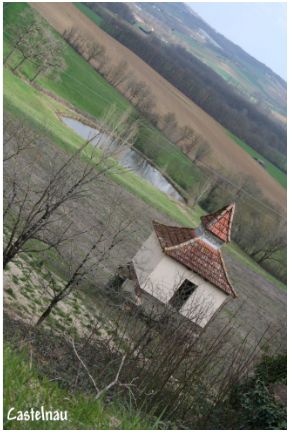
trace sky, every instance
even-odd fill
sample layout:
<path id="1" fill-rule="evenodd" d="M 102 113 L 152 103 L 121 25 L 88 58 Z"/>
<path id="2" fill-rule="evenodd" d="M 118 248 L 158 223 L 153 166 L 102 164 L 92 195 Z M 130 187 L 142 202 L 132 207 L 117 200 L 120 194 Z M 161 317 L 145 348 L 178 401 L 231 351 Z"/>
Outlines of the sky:
<path id="1" fill-rule="evenodd" d="M 287 38 L 287 29 L 286 25 L 287 17 L 287 10 L 286 3 L 273 2 L 269 3 L 262 2 L 262 3 L 221 3 L 189 2 L 190 6 L 196 12 L 212 27 L 217 31 L 242 48 L 258 60 L 262 62 L 287 81 L 287 60 L 286 56 L 287 52 L 286 44 Z"/>

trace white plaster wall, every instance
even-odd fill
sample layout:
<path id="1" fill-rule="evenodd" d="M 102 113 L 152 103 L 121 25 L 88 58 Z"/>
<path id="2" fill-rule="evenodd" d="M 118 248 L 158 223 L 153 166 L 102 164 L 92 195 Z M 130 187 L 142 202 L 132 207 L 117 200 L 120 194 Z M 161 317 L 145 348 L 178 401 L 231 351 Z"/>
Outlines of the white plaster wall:
<path id="1" fill-rule="evenodd" d="M 228 295 L 221 290 L 217 288 L 209 282 L 203 281 L 189 298 L 183 306 L 180 311 L 180 313 L 190 319 L 194 322 L 202 327 L 204 327 L 214 314 L 228 297 Z"/>
<path id="2" fill-rule="evenodd" d="M 198 287 L 180 310 L 180 313 L 202 327 L 204 327 L 212 316 L 218 309 L 226 299 L 227 295 L 222 291 L 182 265 L 175 260 L 163 254 L 161 259 L 154 268 L 150 275 L 148 275 L 145 282 L 140 287 L 164 303 L 168 303 L 176 290 L 186 278 Z"/>
<path id="3" fill-rule="evenodd" d="M 145 285 L 148 278 L 153 271 L 157 265 L 162 259 L 164 255 L 156 235 L 154 231 L 147 240 L 143 244 L 132 260 L 133 262 L 140 286 L 142 287 Z"/>
<path id="4" fill-rule="evenodd" d="M 194 274 L 181 264 L 175 260 L 169 257 L 162 253 L 162 258 L 156 265 L 151 273 L 148 277 L 145 284 L 141 288 L 148 292 L 152 295 L 158 298 L 161 302 L 167 303 L 173 295 L 175 291 L 180 285 L 184 279 L 188 279 L 197 284 L 198 281 L 193 280 L 193 276 Z"/>
<path id="5" fill-rule="evenodd" d="M 227 294 L 188 269 L 180 263 L 164 254 L 155 233 L 152 233 L 137 253 L 133 259 L 134 265 L 140 286 L 144 290 L 162 302 L 167 304 L 176 290 L 186 278 L 198 287 L 180 310 L 181 314 L 190 319 L 202 327 L 204 327 L 213 315 L 227 298 Z"/>

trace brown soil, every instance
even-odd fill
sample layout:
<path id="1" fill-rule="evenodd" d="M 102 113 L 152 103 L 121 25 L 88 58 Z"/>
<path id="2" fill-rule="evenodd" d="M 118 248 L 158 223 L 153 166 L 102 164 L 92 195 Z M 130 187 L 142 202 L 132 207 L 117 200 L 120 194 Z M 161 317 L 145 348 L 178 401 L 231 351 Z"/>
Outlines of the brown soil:
<path id="1" fill-rule="evenodd" d="M 189 125 L 206 138 L 214 151 L 210 163 L 216 167 L 222 167 L 227 172 L 241 173 L 253 177 L 267 198 L 285 207 L 286 191 L 250 156 L 228 137 L 223 127 L 169 83 L 137 56 L 104 32 L 74 6 L 70 3 L 31 3 L 30 5 L 38 11 L 55 29 L 61 33 L 66 29 L 76 25 L 90 40 L 94 39 L 105 46 L 108 55 L 114 64 L 125 58 L 134 74 L 138 79 L 147 82 L 156 98 L 158 112 L 162 115 L 168 112 L 174 112 L 180 125 Z"/>

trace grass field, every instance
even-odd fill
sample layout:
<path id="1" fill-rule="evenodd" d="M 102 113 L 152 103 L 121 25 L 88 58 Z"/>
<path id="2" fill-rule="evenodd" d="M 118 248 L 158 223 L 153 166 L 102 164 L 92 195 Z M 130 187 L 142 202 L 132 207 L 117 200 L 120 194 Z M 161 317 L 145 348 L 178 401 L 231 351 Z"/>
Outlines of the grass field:
<path id="1" fill-rule="evenodd" d="M 77 429 L 92 429 L 97 430 L 102 429 L 131 429 L 135 430 L 152 429 L 159 429 L 160 420 L 147 419 L 127 406 L 114 404 L 106 405 L 100 400 L 96 401 L 93 395 L 89 396 L 81 393 L 76 393 L 72 394 L 65 390 L 60 388 L 55 382 L 50 382 L 47 378 L 43 378 L 37 374 L 36 364 L 29 364 L 29 357 L 27 351 L 16 352 L 8 345 L 6 345 L 3 356 L 4 370 L 4 386 L 5 390 L 4 397 L 4 429 L 68 429 L 72 430 Z M 9 410 L 14 407 L 14 411 L 11 412 L 11 416 L 17 416 L 17 411 L 30 411 L 30 409 L 39 410 L 42 406 L 47 410 L 56 410 L 67 411 L 67 421 L 56 421 L 52 422 L 48 420 L 30 421 L 7 420 L 7 415 Z"/>
<path id="2" fill-rule="evenodd" d="M 84 141 L 60 121 L 55 113 L 58 111 L 69 113 L 69 110 L 62 105 L 45 95 L 40 93 L 17 77 L 9 71 L 5 69 L 4 74 L 4 98 L 5 108 L 17 115 L 26 119 L 34 127 L 43 131 L 50 136 L 53 141 L 67 151 L 72 151 L 79 147 Z M 109 173 L 113 179 L 146 202 L 180 223 L 187 225 L 191 225 L 197 218 L 196 213 L 187 208 L 185 210 L 181 209 L 177 203 L 167 197 L 167 195 L 159 191 L 149 183 L 133 173 L 119 167 L 118 172 Z"/>
<path id="3" fill-rule="evenodd" d="M 127 110 L 131 109 L 137 119 L 139 116 L 130 103 L 80 56 L 71 48 L 65 43 L 64 57 L 67 67 L 58 80 L 54 80 L 50 77 L 40 78 L 38 82 L 41 86 L 63 98 L 79 109 L 92 115 L 97 118 L 102 118 L 113 105 L 120 114 Z M 161 134 L 159 130 L 153 127 L 144 119 L 140 118 L 140 126 L 138 135 L 136 140 L 135 147 L 141 151 L 161 169 L 165 170 L 170 177 L 182 188 L 187 191 L 192 189 L 195 183 L 200 181 L 202 176 L 200 171 L 196 165 L 176 146 Z M 11 4 L 5 13 L 5 28 L 21 19 L 19 15 L 28 6 L 24 3 Z M 28 62 L 22 71 L 28 79 L 31 76 L 33 67 Z M 4 34 L 5 48 L 6 54 L 9 50 L 9 34 Z M 60 37 L 55 31 L 55 38 Z M 13 58 L 11 62 L 13 65 Z"/>
<path id="4" fill-rule="evenodd" d="M 243 141 L 235 136 L 234 134 L 227 130 L 228 135 L 241 147 L 249 154 L 253 157 L 255 157 L 262 161 L 264 163 L 266 171 L 274 178 L 285 188 L 287 188 L 287 178 L 286 174 L 253 149 Z"/>
<path id="5" fill-rule="evenodd" d="M 100 26 L 102 22 L 103 21 L 101 17 L 99 16 L 85 5 L 79 2 L 75 2 L 74 5 L 83 13 L 87 16 L 96 24 Z"/>

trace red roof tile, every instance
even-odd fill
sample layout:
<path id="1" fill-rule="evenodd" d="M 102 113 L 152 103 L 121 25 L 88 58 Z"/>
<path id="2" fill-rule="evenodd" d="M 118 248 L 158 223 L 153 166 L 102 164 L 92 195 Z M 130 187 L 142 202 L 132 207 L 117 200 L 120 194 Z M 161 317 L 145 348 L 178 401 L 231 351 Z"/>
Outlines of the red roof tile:
<path id="1" fill-rule="evenodd" d="M 162 248 L 174 246 L 184 242 L 189 241 L 196 237 L 195 230 L 191 228 L 168 226 L 153 221 L 153 225 L 156 232 Z"/>
<path id="2" fill-rule="evenodd" d="M 221 209 L 214 213 L 203 216 L 201 218 L 202 223 L 205 228 L 213 234 L 220 239 L 225 242 L 229 242 L 230 241 L 232 221 L 233 219 L 235 208 L 235 204 L 233 203 Z"/>
<path id="3" fill-rule="evenodd" d="M 223 259 L 221 251 L 211 246 L 198 237 L 194 229 L 177 227 L 172 227 L 153 222 L 154 228 L 164 253 L 178 261 L 229 295 L 236 297 L 236 294 L 229 280 Z"/>

